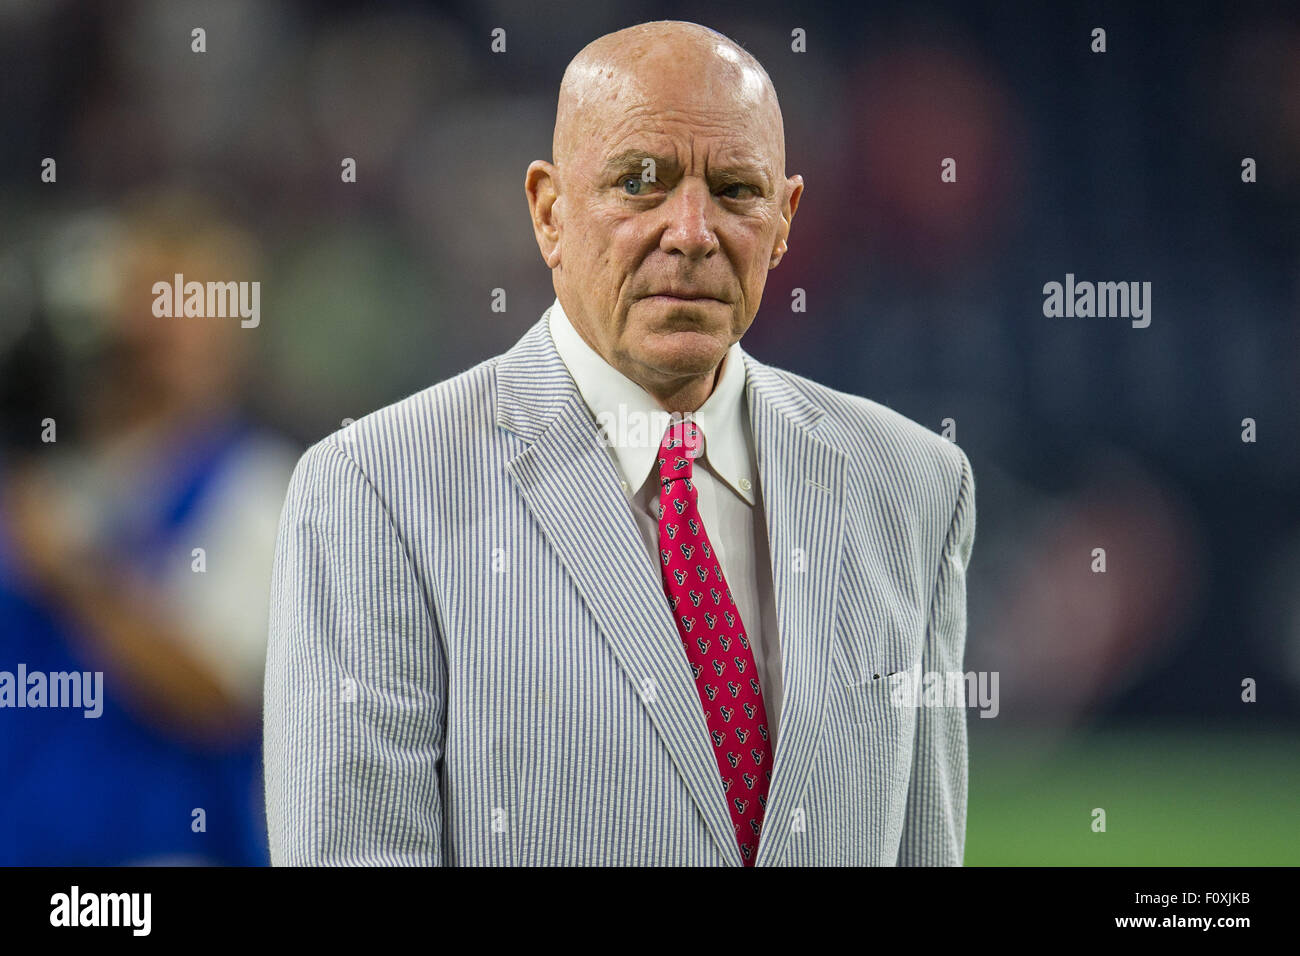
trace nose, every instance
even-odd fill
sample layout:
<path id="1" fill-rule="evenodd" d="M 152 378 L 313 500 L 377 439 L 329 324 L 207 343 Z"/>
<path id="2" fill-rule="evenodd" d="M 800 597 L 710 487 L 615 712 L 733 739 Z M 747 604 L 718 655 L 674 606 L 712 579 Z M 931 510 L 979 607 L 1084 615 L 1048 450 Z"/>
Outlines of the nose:
<path id="1" fill-rule="evenodd" d="M 660 246 L 663 251 L 681 254 L 691 259 L 709 258 L 718 248 L 718 240 L 710 220 L 713 213 L 712 197 L 706 184 L 694 178 L 686 178 L 679 183 L 668 200 L 661 207 L 668 221 L 662 235 Z"/>

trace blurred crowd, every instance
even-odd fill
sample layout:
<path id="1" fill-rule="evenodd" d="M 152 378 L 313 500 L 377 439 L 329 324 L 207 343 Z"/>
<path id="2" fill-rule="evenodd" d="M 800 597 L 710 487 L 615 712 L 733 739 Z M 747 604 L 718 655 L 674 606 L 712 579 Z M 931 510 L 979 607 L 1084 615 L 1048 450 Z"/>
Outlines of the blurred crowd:
<path id="1" fill-rule="evenodd" d="M 562 67 L 591 38 L 644 19 L 696 19 L 737 38 L 767 66 L 785 112 L 788 166 L 808 183 L 789 245 L 744 345 L 755 357 L 887 404 L 939 431 L 949 418 L 976 471 L 979 525 L 971 574 L 967 667 L 1001 672 L 1000 722 L 1065 731 L 1087 723 L 1173 721 L 1295 731 L 1300 714 L 1300 229 L 1300 15 L 1280 19 L 1271 6 L 1071 12 L 952 3 L 794 6 L 760 0 L 733 9 L 632 1 L 562 9 L 514 0 L 447 4 L 156 0 L 114 4 L 22 1 L 0 5 L 0 627 L 0 670 L 104 671 L 105 713 L 90 721 L 78 711 L 0 710 L 0 863 L 265 863 L 258 726 L 269 584 L 279 507 L 297 454 L 331 429 L 509 348 L 553 298 L 528 222 L 522 182 L 528 161 L 547 157 Z M 1042 285 L 1065 277 L 1153 283 L 1152 323 L 1044 317 Z M 262 319 L 158 317 L 153 284 L 174 277 L 260 282 Z M 1239 702 L 1245 677 L 1261 684 L 1255 710 Z M 955 158 L 957 182 L 940 183 L 940 162 Z M 1089 49 L 1096 26 L 1107 29 L 1107 53 Z M 1242 182 L 1242 158 L 1257 160 L 1258 181 Z M 1244 418 L 1257 422 L 1257 442 L 1241 441 Z M 791 311 L 793 290 L 806 291 L 807 312 Z M 806 31 L 806 53 L 790 48 L 794 29 Z M 1095 548 L 1106 549 L 1106 573 L 1093 571 Z"/>

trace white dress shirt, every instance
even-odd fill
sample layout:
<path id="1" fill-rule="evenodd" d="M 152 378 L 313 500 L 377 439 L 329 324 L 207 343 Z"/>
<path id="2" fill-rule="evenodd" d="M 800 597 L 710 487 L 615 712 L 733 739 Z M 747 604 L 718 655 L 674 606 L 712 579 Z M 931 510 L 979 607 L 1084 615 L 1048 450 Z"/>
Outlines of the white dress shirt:
<path id="1" fill-rule="evenodd" d="M 770 553 L 751 426 L 745 397 L 746 373 L 738 342 L 727 351 L 714 391 L 697 411 L 684 417 L 697 422 L 704 434 L 704 446 L 692 469 L 700 516 L 737 605 L 754 655 L 767 713 L 770 744 L 775 753 L 783 689 L 782 660 L 774 598 Z M 616 369 L 581 338 L 557 299 L 550 312 L 549 328 L 557 350 L 597 422 L 605 426 L 606 443 L 656 573 L 660 576 L 658 510 L 660 488 L 657 467 L 658 448 L 671 417 L 647 391 Z"/>

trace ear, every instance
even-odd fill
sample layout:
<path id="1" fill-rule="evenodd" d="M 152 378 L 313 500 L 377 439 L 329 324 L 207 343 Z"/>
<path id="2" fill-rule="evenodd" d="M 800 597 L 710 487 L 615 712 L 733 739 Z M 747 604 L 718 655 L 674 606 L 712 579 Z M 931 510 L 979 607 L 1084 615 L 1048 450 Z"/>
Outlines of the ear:
<path id="1" fill-rule="evenodd" d="M 770 261 L 769 269 L 774 269 L 779 263 L 788 249 L 787 241 L 792 221 L 799 204 L 803 192 L 804 184 L 801 175 L 794 175 L 786 180 L 786 199 L 783 205 L 780 222 Z"/>
<path id="2" fill-rule="evenodd" d="M 546 265 L 553 270 L 559 265 L 559 244 L 560 232 L 558 219 L 556 215 L 556 204 L 559 197 L 559 188 L 556 168 L 550 163 L 536 159 L 529 166 L 526 174 L 525 189 L 536 240 Z"/>

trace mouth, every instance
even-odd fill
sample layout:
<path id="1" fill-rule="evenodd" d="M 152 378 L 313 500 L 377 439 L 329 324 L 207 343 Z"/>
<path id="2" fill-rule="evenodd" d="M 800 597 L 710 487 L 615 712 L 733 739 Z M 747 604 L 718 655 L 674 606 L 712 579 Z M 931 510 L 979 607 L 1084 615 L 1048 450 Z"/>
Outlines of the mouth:
<path id="1" fill-rule="evenodd" d="M 669 292 L 659 293 L 646 296 L 647 299 L 656 299 L 671 302 L 716 301 L 721 301 L 712 296 L 680 291 L 673 291 Z"/>

